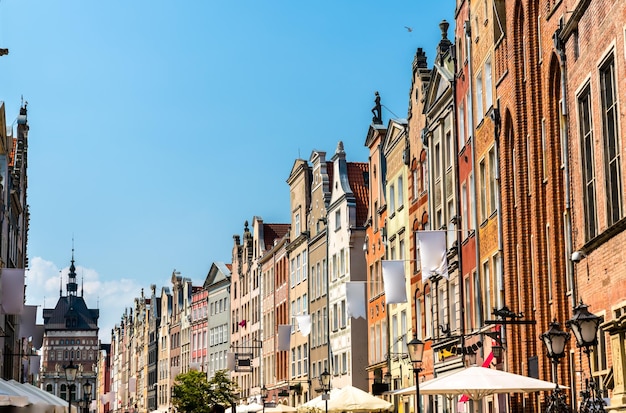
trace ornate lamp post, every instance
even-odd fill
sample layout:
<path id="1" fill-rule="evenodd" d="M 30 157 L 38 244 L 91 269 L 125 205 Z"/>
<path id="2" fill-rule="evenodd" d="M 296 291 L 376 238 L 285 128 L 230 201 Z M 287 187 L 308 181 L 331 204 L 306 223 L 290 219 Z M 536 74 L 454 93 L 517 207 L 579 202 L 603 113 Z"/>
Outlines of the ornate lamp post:
<path id="1" fill-rule="evenodd" d="M 67 383 L 68 381 L 68 413 L 72 413 L 71 409 L 72 395 L 72 391 L 74 390 L 76 377 L 78 370 L 78 365 L 73 364 L 73 360 L 70 360 L 70 364 L 64 367 L 66 378 Z"/>
<path id="2" fill-rule="evenodd" d="M 328 413 L 328 403 L 330 388 L 330 381 L 331 377 L 329 372 L 325 369 L 324 372 L 320 374 L 319 381 L 321 388 L 324 393 L 323 397 L 322 397 L 325 401 L 325 413 Z"/>
<path id="3" fill-rule="evenodd" d="M 268 396 L 268 391 L 265 385 L 263 385 L 261 389 L 261 396 L 262 404 L 263 408 L 262 409 L 263 413 L 265 413 L 265 403 Z"/>
<path id="4" fill-rule="evenodd" d="M 573 317 L 566 322 L 567 327 L 571 329 L 576 339 L 578 347 L 583 349 L 583 352 L 587 355 L 589 371 L 590 376 L 592 370 L 590 353 L 593 347 L 598 344 L 597 335 L 599 327 L 602 318 L 587 311 L 588 306 L 581 301 L 580 304 L 573 309 Z M 590 377 L 586 380 L 586 389 L 581 394 L 583 398 L 581 404 L 581 411 L 598 412 L 604 412 L 604 401 L 601 394 L 601 390 L 594 379 Z"/>
<path id="5" fill-rule="evenodd" d="M 554 412 L 565 412 L 569 410 L 565 399 L 565 395 L 558 385 L 558 364 L 560 359 L 564 357 L 566 345 L 570 338 L 570 334 L 562 330 L 560 324 L 555 319 L 550 325 L 550 329 L 539 336 L 545 345 L 550 359 L 552 363 L 552 374 L 555 384 L 555 389 L 550 397 L 550 404 L 547 411 Z"/>
<path id="6" fill-rule="evenodd" d="M 84 383 L 83 388 L 83 396 L 85 404 L 85 408 L 86 412 L 89 412 L 89 406 L 91 402 L 92 396 L 92 384 L 88 381 Z"/>
<path id="7" fill-rule="evenodd" d="M 419 387 L 419 372 L 423 371 L 421 364 L 423 359 L 424 343 L 415 336 L 407 345 L 408 350 L 410 359 L 413 364 L 413 368 L 416 386 L 416 412 L 421 413 L 421 407 Z"/>

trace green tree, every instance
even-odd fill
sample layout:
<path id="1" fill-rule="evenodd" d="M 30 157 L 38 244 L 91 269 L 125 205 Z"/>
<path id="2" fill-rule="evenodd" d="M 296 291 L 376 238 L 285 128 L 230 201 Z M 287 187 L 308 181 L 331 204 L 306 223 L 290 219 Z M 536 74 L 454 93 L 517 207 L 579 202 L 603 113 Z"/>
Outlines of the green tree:
<path id="1" fill-rule="evenodd" d="M 239 389 L 236 382 L 230 380 L 226 370 L 220 370 L 215 372 L 214 376 L 209 380 L 210 396 L 210 401 L 211 405 L 219 405 L 229 407 L 233 404 L 235 404 L 239 396 Z"/>
<path id="2" fill-rule="evenodd" d="M 188 413 L 215 413 L 217 405 L 228 407 L 235 401 L 238 392 L 236 384 L 229 379 L 224 370 L 216 372 L 210 381 L 207 378 L 205 373 L 194 370 L 192 370 L 187 373 L 177 375 L 172 390 L 172 403 L 179 412 Z"/>

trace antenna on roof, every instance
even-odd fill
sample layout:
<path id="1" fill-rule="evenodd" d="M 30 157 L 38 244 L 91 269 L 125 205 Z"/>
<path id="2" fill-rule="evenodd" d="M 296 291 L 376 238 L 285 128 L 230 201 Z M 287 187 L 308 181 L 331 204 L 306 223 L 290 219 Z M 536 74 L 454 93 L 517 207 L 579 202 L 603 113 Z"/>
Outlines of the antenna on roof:
<path id="1" fill-rule="evenodd" d="M 60 297 L 62 297 L 62 270 L 59 270 L 60 278 L 60 290 L 59 288 Z"/>

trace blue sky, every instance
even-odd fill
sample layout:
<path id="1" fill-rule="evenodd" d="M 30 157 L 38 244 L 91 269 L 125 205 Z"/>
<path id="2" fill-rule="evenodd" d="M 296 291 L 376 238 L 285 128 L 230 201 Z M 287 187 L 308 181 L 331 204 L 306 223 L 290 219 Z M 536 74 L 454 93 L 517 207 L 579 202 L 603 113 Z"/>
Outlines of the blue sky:
<path id="1" fill-rule="evenodd" d="M 364 141 L 372 116 L 375 90 L 381 94 L 384 123 L 391 117 L 406 118 L 412 59 L 418 46 L 426 50 L 430 66 L 441 36 L 438 24 L 444 18 L 452 23 L 448 37 L 453 38 L 454 0 L 426 2 L 416 0 L 224 1 L 83 1 L 1 0 L 0 5 L 0 47 L 9 48 L 9 55 L 0 58 L 0 100 L 5 102 L 7 123 L 15 121 L 22 96 L 27 103 L 30 128 L 28 162 L 28 200 L 31 214 L 28 250 L 27 303 L 53 307 L 59 295 L 59 273 L 66 275 L 74 245 L 78 276 L 83 278 L 87 305 L 100 308 L 101 339 L 110 340 L 110 330 L 143 287 L 148 295 L 150 284 L 167 285 L 173 269 L 201 285 L 213 261 L 230 262 L 234 234 L 242 234 L 244 221 L 260 216 L 268 223 L 289 221 L 289 194 L 286 180 L 296 158 L 308 159 L 314 148 L 332 154 L 339 140 L 343 140 L 349 161 L 368 161 Z"/>

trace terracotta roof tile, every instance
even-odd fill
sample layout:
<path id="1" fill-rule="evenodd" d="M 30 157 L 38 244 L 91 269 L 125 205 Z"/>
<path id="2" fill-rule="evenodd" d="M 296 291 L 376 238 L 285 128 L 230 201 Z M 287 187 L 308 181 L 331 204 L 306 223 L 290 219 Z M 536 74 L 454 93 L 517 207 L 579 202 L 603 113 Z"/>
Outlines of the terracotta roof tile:
<path id="1" fill-rule="evenodd" d="M 264 244 L 266 249 L 270 249 L 274 245 L 274 241 L 283 237 L 289 232 L 290 228 L 290 224 L 264 224 L 263 235 L 264 233 Z"/>
<path id="2" fill-rule="evenodd" d="M 365 226 L 368 216 L 369 184 L 369 164 L 362 162 L 347 162 L 348 172 L 348 176 L 350 187 L 354 194 L 356 201 L 356 224 L 359 226 Z"/>

